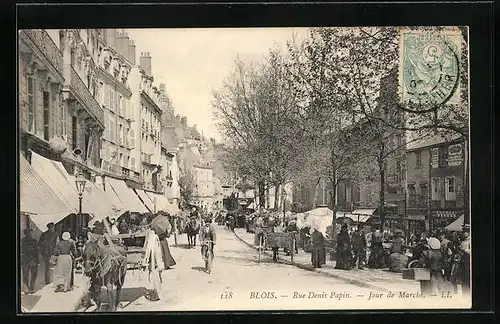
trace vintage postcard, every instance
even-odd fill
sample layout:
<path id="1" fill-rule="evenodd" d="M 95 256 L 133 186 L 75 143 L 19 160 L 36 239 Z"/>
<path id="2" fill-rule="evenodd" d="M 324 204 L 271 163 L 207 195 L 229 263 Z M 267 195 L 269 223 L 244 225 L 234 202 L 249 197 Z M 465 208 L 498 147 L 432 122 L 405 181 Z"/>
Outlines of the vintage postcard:
<path id="1" fill-rule="evenodd" d="M 115 29 L 23 29 L 18 31 L 18 65 L 20 160 L 20 253 L 19 284 L 20 308 L 22 313 L 82 312 L 313 310 L 467 309 L 471 307 L 471 246 L 469 128 L 469 28 L 460 26 L 406 27 Z"/>

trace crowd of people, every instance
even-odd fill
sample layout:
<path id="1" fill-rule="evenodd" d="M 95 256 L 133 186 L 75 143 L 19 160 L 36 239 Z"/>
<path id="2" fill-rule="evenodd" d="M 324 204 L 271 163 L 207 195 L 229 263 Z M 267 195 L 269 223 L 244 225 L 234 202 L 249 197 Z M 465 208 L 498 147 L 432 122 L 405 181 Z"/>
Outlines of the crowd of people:
<path id="1" fill-rule="evenodd" d="M 78 265 L 82 257 L 83 247 L 85 239 L 82 235 L 76 240 L 72 236 L 69 231 L 64 231 L 60 234 L 56 233 L 54 223 L 51 222 L 47 224 L 47 229 L 40 237 L 38 241 L 33 237 L 33 230 L 29 228 L 24 229 L 24 236 L 21 240 L 21 261 L 23 282 L 26 287 L 24 290 L 25 294 L 31 294 L 35 292 L 38 275 L 39 264 L 42 264 L 44 269 L 44 280 L 46 284 L 54 283 L 55 288 L 55 292 L 66 292 L 72 290 L 74 281 L 74 270 Z"/>

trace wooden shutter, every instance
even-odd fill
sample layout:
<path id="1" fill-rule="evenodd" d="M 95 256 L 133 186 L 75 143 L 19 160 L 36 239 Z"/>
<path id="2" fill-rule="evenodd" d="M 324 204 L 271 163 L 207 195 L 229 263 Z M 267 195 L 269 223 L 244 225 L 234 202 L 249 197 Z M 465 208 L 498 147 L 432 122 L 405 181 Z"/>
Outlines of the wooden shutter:
<path id="1" fill-rule="evenodd" d="M 130 149 L 135 148 L 135 133 L 133 129 L 130 129 L 129 136 L 129 144 L 130 142 L 129 147 L 132 148 Z"/>

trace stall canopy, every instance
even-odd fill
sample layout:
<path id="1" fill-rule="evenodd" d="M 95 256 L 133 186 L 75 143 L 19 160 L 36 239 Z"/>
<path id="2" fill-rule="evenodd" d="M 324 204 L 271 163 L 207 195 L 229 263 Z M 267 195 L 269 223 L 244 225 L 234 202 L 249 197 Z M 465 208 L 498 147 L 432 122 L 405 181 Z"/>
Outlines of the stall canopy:
<path id="1" fill-rule="evenodd" d="M 124 207 L 131 212 L 145 213 L 148 212 L 146 207 L 140 200 L 138 196 L 134 193 L 133 189 L 129 188 L 124 181 L 112 178 L 106 177 L 106 188 L 112 188 L 117 195 L 124 204 Z"/>
<path id="2" fill-rule="evenodd" d="M 42 178 L 22 155 L 20 157 L 20 209 L 21 213 L 29 214 L 31 220 L 42 232 L 46 230 L 46 225 L 50 222 L 56 223 L 63 219 L 68 215 L 75 212 L 73 208 L 62 200 Z"/>
<path id="3" fill-rule="evenodd" d="M 135 191 L 142 201 L 149 211 L 153 213 L 155 212 L 155 208 L 153 200 L 148 196 L 144 190 L 139 189 L 135 189 Z"/>
<path id="4" fill-rule="evenodd" d="M 326 207 L 320 207 L 307 212 L 307 216 L 305 220 L 306 225 L 321 232 L 325 235 L 327 234 L 327 228 L 332 226 L 333 216 L 333 211 Z"/>
<path id="5" fill-rule="evenodd" d="M 447 230 L 452 231 L 453 231 L 457 232 L 462 230 L 462 226 L 464 223 L 464 217 L 463 213 L 460 217 L 453 222 L 444 228 Z"/>

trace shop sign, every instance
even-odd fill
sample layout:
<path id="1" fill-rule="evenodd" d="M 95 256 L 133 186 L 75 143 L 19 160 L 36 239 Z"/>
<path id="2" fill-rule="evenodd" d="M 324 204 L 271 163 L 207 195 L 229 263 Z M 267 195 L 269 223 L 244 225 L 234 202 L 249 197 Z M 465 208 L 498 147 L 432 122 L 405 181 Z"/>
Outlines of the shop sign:
<path id="1" fill-rule="evenodd" d="M 434 168 L 438 168 L 439 164 L 439 149 L 437 148 L 433 148 L 430 150 L 431 156 L 431 167 Z"/>
<path id="2" fill-rule="evenodd" d="M 462 162 L 462 145 L 460 144 L 455 144 L 448 147 L 448 165 L 451 166 L 457 166 L 461 164 Z"/>

